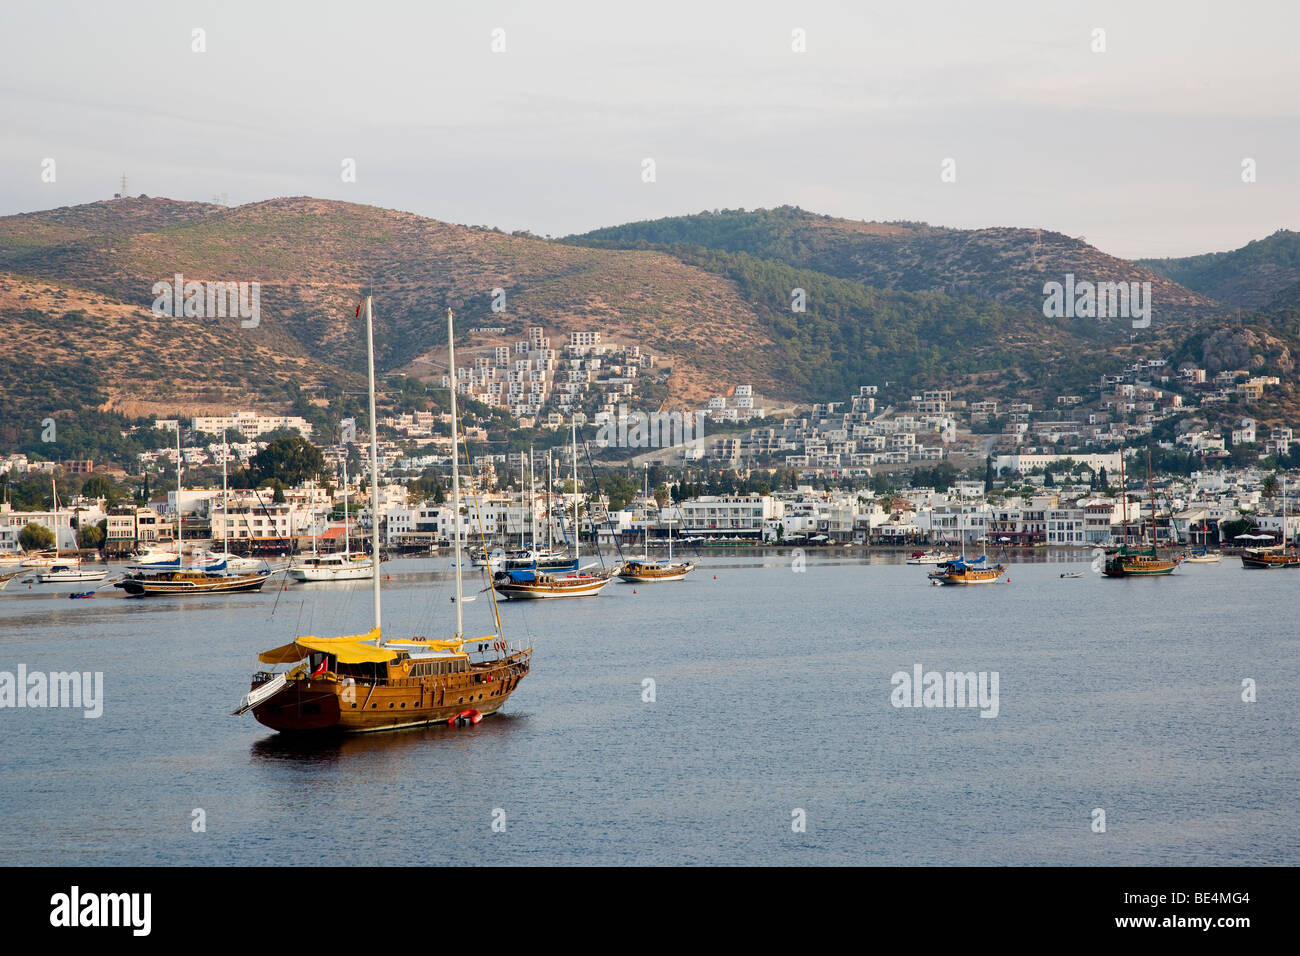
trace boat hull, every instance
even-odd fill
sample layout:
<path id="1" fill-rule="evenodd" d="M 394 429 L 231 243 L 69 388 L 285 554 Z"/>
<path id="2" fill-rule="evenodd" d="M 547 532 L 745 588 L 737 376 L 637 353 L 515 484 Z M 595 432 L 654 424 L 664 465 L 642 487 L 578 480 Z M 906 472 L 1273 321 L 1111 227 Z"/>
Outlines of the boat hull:
<path id="1" fill-rule="evenodd" d="M 129 578 L 115 583 L 114 587 L 121 589 L 131 596 L 232 593 L 259 591 L 270 574 L 256 574 L 196 580 L 180 576 L 173 577 L 165 576 L 155 579 Z"/>
<path id="2" fill-rule="evenodd" d="M 37 579 L 39 583 L 77 582 L 92 582 L 105 580 L 110 572 L 106 569 L 100 570 L 88 570 L 64 572 L 49 572 L 38 574 Z"/>
<path id="3" fill-rule="evenodd" d="M 559 578 L 549 580 L 498 582 L 493 585 L 497 592 L 508 599 L 515 600 L 537 600 L 596 596 L 613 580 L 612 576 L 603 577 Z"/>
<path id="4" fill-rule="evenodd" d="M 290 579 L 300 582 L 320 582 L 362 580 L 368 580 L 373 578 L 373 570 L 369 565 L 360 567 L 319 568 L 293 567 L 288 570 L 287 575 Z"/>
<path id="5" fill-rule="evenodd" d="M 1249 555 L 1243 554 L 1241 557 L 1243 569 L 1283 569 L 1300 567 L 1300 558 L 1290 555 Z"/>
<path id="6" fill-rule="evenodd" d="M 618 575 L 623 581 L 631 583 L 647 583 L 677 581 L 683 580 L 696 566 L 691 563 L 672 565 L 641 564 L 630 561 Z"/>
<path id="7" fill-rule="evenodd" d="M 251 708 L 255 718 L 265 726 L 284 733 L 365 733 L 427 726 L 442 723 L 471 707 L 486 716 L 499 711 L 530 670 L 530 654 L 524 651 L 468 673 L 393 681 L 372 685 L 361 683 L 350 685 L 319 679 L 291 680 L 282 691 Z"/>
<path id="8" fill-rule="evenodd" d="M 1006 568 L 981 570 L 977 573 L 959 574 L 951 574 L 931 578 L 942 586 L 969 586 L 996 583 Z"/>

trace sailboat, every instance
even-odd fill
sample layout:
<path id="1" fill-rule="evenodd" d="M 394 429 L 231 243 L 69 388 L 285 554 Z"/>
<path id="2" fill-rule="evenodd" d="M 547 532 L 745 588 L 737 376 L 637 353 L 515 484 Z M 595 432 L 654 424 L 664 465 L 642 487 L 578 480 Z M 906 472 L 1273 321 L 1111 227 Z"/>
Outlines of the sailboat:
<path id="1" fill-rule="evenodd" d="M 58 558 L 59 551 L 57 539 L 58 519 L 57 483 L 52 479 L 53 512 L 56 529 L 56 538 L 55 561 L 37 575 L 37 583 L 44 583 L 100 581 L 105 579 L 109 573 L 106 568 L 83 568 L 80 551 L 76 547 L 76 541 L 73 542 L 76 553 L 75 562 L 65 562 Z"/>
<path id="2" fill-rule="evenodd" d="M 223 534 L 222 551 L 218 553 L 209 551 L 203 557 L 203 567 L 209 571 L 224 570 L 232 572 L 261 570 L 267 563 L 261 560 L 233 555 L 229 552 L 228 484 L 227 467 L 229 455 L 229 444 L 223 429 L 222 480 L 222 502 Z"/>
<path id="3" fill-rule="evenodd" d="M 381 619 L 381 575 L 373 574 L 373 626 L 367 633 L 340 637 L 303 636 L 258 655 L 264 665 L 295 665 L 285 673 L 257 672 L 250 688 L 234 715 L 252 712 L 259 722 L 281 732 L 371 732 L 440 723 L 471 724 L 500 709 L 530 670 L 532 647 L 522 648 L 505 639 L 494 600 L 495 634 L 473 640 L 464 634 L 460 535 L 455 534 L 456 628 L 450 639 L 384 638 Z M 368 295 L 365 300 L 368 351 L 373 554 L 379 554 L 379 511 L 372 302 Z M 453 314 L 447 310 L 451 387 L 453 513 L 459 514 L 460 499 Z"/>
<path id="4" fill-rule="evenodd" d="M 1241 555 L 1243 569 L 1273 569 L 1300 568 L 1300 555 L 1289 552 L 1286 546 L 1287 533 L 1286 496 L 1285 482 L 1282 482 L 1281 492 L 1282 504 L 1282 530 L 1279 543 L 1275 545 L 1255 548 L 1246 548 Z"/>
<path id="5" fill-rule="evenodd" d="M 511 568 L 508 561 L 505 569 L 495 574 L 492 583 L 494 589 L 509 599 L 543 599 L 597 596 L 613 579 L 619 568 L 597 570 L 592 567 L 582 568 L 580 564 L 580 544 L 578 514 L 576 419 L 571 425 L 573 430 L 574 550 L 571 566 L 565 570 L 542 570 L 535 561 L 528 568 Z"/>
<path id="6" fill-rule="evenodd" d="M 1118 549 L 1108 552 L 1104 567 L 1105 576 L 1113 578 L 1136 576 L 1161 576 L 1171 574 L 1178 565 L 1177 561 L 1159 557 L 1156 545 L 1156 509 L 1151 464 L 1151 456 L 1149 448 L 1147 469 L 1151 503 L 1151 543 L 1148 549 L 1133 550 L 1128 547 L 1127 495 L 1125 491 L 1123 516 L 1124 542 Z M 1125 488 L 1123 452 L 1121 450 L 1121 488 Z"/>
<path id="7" fill-rule="evenodd" d="M 964 529 L 959 529 L 961 538 L 961 555 L 954 559 L 940 562 L 935 569 L 927 575 L 932 584 L 947 586 L 967 586 L 994 583 L 1008 570 L 1008 565 L 1001 563 L 991 566 L 987 566 L 987 553 L 968 561 L 965 556 L 964 539 Z"/>
<path id="8" fill-rule="evenodd" d="M 226 573 L 225 562 L 212 563 L 207 562 L 189 568 L 183 567 L 183 531 L 181 503 L 183 457 L 181 451 L 180 426 L 177 422 L 177 531 L 174 564 L 167 563 L 152 569 L 141 570 L 129 567 L 126 575 L 112 586 L 123 591 L 129 596 L 210 594 L 215 593 L 235 593 L 260 590 L 271 573 L 268 569 L 244 573 Z"/>
<path id="9" fill-rule="evenodd" d="M 643 495 L 646 511 L 643 550 L 643 557 L 630 559 L 624 565 L 618 576 L 627 582 L 640 583 L 675 581 L 683 580 L 695 567 L 694 562 L 674 563 L 672 559 L 672 524 L 668 522 L 668 559 L 650 559 L 648 551 L 649 499 L 648 488 L 648 465 L 645 472 L 645 487 Z"/>
<path id="10" fill-rule="evenodd" d="M 299 582 L 319 582 L 370 579 L 374 573 L 374 561 L 364 556 L 353 556 L 350 551 L 350 526 L 348 510 L 348 487 L 347 464 L 345 459 L 343 465 L 344 509 L 344 537 L 345 545 L 343 553 L 318 553 L 313 540 L 313 551 L 300 564 L 296 562 L 287 572 L 289 577 Z"/>

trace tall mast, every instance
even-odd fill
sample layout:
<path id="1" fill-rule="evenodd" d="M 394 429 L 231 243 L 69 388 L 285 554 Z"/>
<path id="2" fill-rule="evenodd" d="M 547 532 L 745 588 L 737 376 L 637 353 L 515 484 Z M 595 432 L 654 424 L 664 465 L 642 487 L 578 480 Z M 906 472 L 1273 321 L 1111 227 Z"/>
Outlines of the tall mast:
<path id="1" fill-rule="evenodd" d="M 447 313 L 449 353 L 451 429 L 452 435 L 453 535 L 455 544 L 454 559 L 456 590 L 455 602 L 457 623 L 455 637 L 459 639 L 463 632 L 463 615 L 461 550 L 459 530 L 460 505 L 459 462 L 458 454 L 459 434 L 457 418 L 457 390 L 454 348 L 453 313 L 449 307 Z"/>
<path id="2" fill-rule="evenodd" d="M 381 629 L 381 607 L 379 566 L 380 550 L 377 433 L 374 360 L 372 296 L 367 296 L 365 300 L 368 366 L 368 393 L 371 440 L 371 501 L 372 523 L 373 601 L 373 625 L 376 630 Z M 381 632 L 378 638 L 380 645 L 383 641 Z"/>
<path id="3" fill-rule="evenodd" d="M 575 564 L 580 563 L 580 530 L 578 522 L 578 488 L 576 462 L 576 416 L 571 421 L 573 449 L 573 480 L 574 506 Z"/>
<path id="4" fill-rule="evenodd" d="M 177 450 L 178 454 L 177 473 L 177 567 L 179 571 L 182 564 L 182 542 L 183 532 L 182 528 L 181 507 L 182 461 L 180 425 L 180 420 L 178 416 L 177 423 Z"/>
<path id="5" fill-rule="evenodd" d="M 552 526 L 553 519 L 551 510 L 552 504 L 552 497 L 553 483 L 551 453 L 548 448 L 547 455 L 547 473 L 546 496 L 546 504 L 545 508 L 547 519 L 547 549 L 549 553 L 553 549 Z"/>
<path id="6" fill-rule="evenodd" d="M 1121 441 L 1121 487 L 1122 503 L 1123 525 L 1123 536 L 1122 547 L 1126 548 L 1128 539 L 1127 504 L 1127 500 L 1125 470 L 1125 457 L 1123 444 Z"/>
<path id="7" fill-rule="evenodd" d="M 535 475 L 532 443 L 530 449 L 528 465 L 529 475 L 529 519 L 531 544 L 535 557 L 539 547 L 538 537 L 536 531 L 535 488 Z"/>
<path id="8" fill-rule="evenodd" d="M 223 526 L 223 559 L 229 561 L 228 540 L 228 514 L 227 469 L 228 448 L 227 431 L 223 428 L 223 475 L 222 498 Z"/>
<path id="9" fill-rule="evenodd" d="M 1152 470 L 1152 458 L 1150 449 L 1148 446 L 1148 481 L 1151 505 L 1151 527 L 1152 553 L 1154 557 L 1155 555 L 1158 543 L 1157 537 L 1156 514 L 1156 508 Z"/>
<path id="10" fill-rule="evenodd" d="M 348 487 L 347 462 L 345 456 L 342 464 L 343 482 L 345 520 L 344 524 L 345 536 L 345 560 L 350 558 L 350 531 L 348 505 Z"/>
<path id="11" fill-rule="evenodd" d="M 643 497 L 643 554 L 648 560 L 648 528 L 649 508 L 648 504 L 649 500 L 648 491 L 648 461 L 644 466 Z M 671 557 L 671 542 L 670 544 L 670 559 Z"/>
<path id="12" fill-rule="evenodd" d="M 672 564 L 673 555 L 672 546 L 673 542 L 672 529 L 672 519 L 670 513 L 667 519 L 668 531 L 668 563 Z M 672 504 L 672 496 L 670 490 L 667 504 Z"/>
<path id="13" fill-rule="evenodd" d="M 520 550 L 522 551 L 526 548 L 525 539 L 525 527 L 526 523 L 524 517 L 524 491 L 525 473 L 522 452 L 520 454 L 521 461 L 520 464 L 520 488 L 521 510 L 520 519 L 521 523 L 520 532 Z"/>

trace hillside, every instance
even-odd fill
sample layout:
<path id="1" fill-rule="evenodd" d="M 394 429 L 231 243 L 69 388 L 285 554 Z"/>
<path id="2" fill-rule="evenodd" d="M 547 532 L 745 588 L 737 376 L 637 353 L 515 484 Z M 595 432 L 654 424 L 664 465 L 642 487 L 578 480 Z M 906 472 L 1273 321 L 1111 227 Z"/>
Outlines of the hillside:
<path id="1" fill-rule="evenodd" d="M 1280 230 L 1267 238 L 1250 242 L 1242 248 L 1228 252 L 1207 254 L 1183 258 L 1138 260 L 1141 264 L 1188 288 L 1199 292 L 1224 304 L 1245 309 L 1257 309 L 1271 306 L 1285 287 L 1300 285 L 1300 232 Z M 1290 294 L 1294 300 L 1294 288 Z"/>
<path id="2" fill-rule="evenodd" d="M 917 223 L 859 222 L 814 214 L 793 206 L 767 210 L 728 210 L 626 224 L 598 230 L 567 239 L 576 244 L 609 248 L 668 248 L 691 247 L 751 255 L 885 289 L 978 297 L 1018 308 L 1042 310 L 1044 282 L 1063 282 L 1066 274 L 1096 282 L 1151 282 L 1155 320 L 1196 316 L 1214 308 L 1214 302 L 1143 266 L 1109 256 L 1082 241 L 1046 230 L 1018 228 L 948 229 Z"/>
<path id="3" fill-rule="evenodd" d="M 1 321 L 10 341 L 28 341 L 32 348 L 10 354 L 0 376 L 6 406 L 30 417 L 32 406 L 99 407 L 135 414 L 249 406 L 287 410 L 315 385 L 333 393 L 364 370 L 364 335 L 353 313 L 361 294 L 375 294 L 378 368 L 437 380 L 445 370 L 445 306 L 455 307 L 461 363 L 540 324 L 559 348 L 574 330 L 600 331 L 606 340 L 640 344 L 659 359 L 637 401 L 692 408 L 741 381 L 769 402 L 842 400 L 860 384 L 891 382 L 898 393 L 976 383 L 986 397 L 1045 399 L 1083 387 L 1142 347 L 1183 355 L 1230 319 L 1230 312 L 1197 292 L 1056 233 L 1019 229 L 952 230 L 915 223 L 857 223 L 792 209 L 712 213 L 616 227 L 563 241 L 440 222 L 402 212 L 311 198 L 290 198 L 232 208 L 160 199 L 128 199 L 0 218 Z M 1157 321 L 1137 336 L 1126 320 L 1045 319 L 1041 282 L 1066 275 L 1153 282 Z M 261 323 L 245 330 L 236 319 L 156 319 L 149 311 L 153 284 L 178 273 L 191 280 L 256 281 L 261 285 Z M 1296 334 L 1295 283 L 1274 289 L 1275 307 L 1252 320 L 1288 340 Z M 506 311 L 492 312 L 492 290 L 505 289 Z M 803 290 L 804 311 L 791 308 L 795 289 Z"/>
<path id="4" fill-rule="evenodd" d="M 376 295 L 376 349 L 381 369 L 396 369 L 445 347 L 444 307 L 454 306 L 466 349 L 481 345 L 466 330 L 477 327 L 502 327 L 517 338 L 531 325 L 544 325 L 554 341 L 566 341 L 570 331 L 595 329 L 611 338 L 637 342 L 661 357 L 659 365 L 674 368 L 670 394 L 677 401 L 700 402 L 713 392 L 715 378 L 752 381 L 763 392 L 782 391 L 776 346 L 729 283 L 662 253 L 589 250 L 487 229 L 451 225 L 400 212 L 315 199 L 280 199 L 231 209 L 198 207 L 176 217 L 171 203 L 155 218 L 168 220 L 158 228 L 94 233 L 105 224 L 97 203 L 80 230 L 71 229 L 67 212 L 0 218 L 0 267 L 106 292 L 124 301 L 147 305 L 152 284 L 178 273 L 195 280 L 257 281 L 261 284 L 262 336 L 293 341 L 308 355 L 358 371 L 364 368 L 364 338 L 354 318 L 355 304 L 364 291 Z M 506 313 L 491 312 L 491 292 L 497 287 L 506 290 Z M 677 356 L 707 353 L 708 363 L 676 362 Z M 429 366 L 427 375 L 446 371 L 443 367 Z M 56 225 L 68 239 L 54 237 Z"/>
<path id="5" fill-rule="evenodd" d="M 22 344 L 0 352 L 0 445 L 15 445 L 41 431 L 41 420 L 52 416 L 60 428 L 86 422 L 93 413 L 113 412 L 131 418 L 159 415 L 214 413 L 252 404 L 265 408 L 283 408 L 294 399 L 297 387 L 359 387 L 360 379 L 309 357 L 296 348 L 287 352 L 273 343 L 253 338 L 236 323 L 222 324 L 193 319 L 158 318 L 145 308 L 107 295 L 59 283 L 0 273 L 0 323 L 6 342 Z"/>

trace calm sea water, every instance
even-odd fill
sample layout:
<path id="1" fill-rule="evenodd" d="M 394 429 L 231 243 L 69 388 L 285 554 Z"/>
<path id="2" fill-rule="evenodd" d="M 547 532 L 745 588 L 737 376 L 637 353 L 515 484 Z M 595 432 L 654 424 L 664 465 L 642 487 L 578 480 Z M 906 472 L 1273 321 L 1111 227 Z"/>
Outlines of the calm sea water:
<path id="1" fill-rule="evenodd" d="M 105 704 L 99 720 L 72 710 L 0 709 L 0 864 L 335 864 L 1298 864 L 1298 571 L 1243 571 L 1234 558 L 1216 566 L 1185 566 L 1169 579 L 1103 581 L 1083 553 L 1013 566 L 1009 583 L 971 589 L 929 587 L 924 572 L 893 557 L 836 560 L 816 554 L 796 573 L 787 554 L 711 556 L 685 583 L 610 586 L 598 599 L 502 605 L 506 632 L 534 642 L 534 669 L 502 711 L 474 728 L 413 730 L 303 744 L 277 736 L 251 719 L 228 716 L 247 688 L 257 653 L 304 633 L 349 633 L 367 629 L 369 582 L 187 600 L 65 599 L 67 590 L 13 583 L 0 596 L 0 671 L 103 671 Z M 388 633 L 441 635 L 453 626 L 444 558 L 392 561 L 383 596 Z M 923 669 L 999 672 L 999 716 L 988 720 L 973 709 L 901 709 L 891 705 L 891 674 Z M 466 606 L 470 632 L 490 633 L 486 594 Z M 1244 678 L 1256 681 L 1258 702 L 1241 701 Z M 1092 832 L 1094 807 L 1106 811 L 1106 833 Z M 806 832 L 792 832 L 794 810 L 806 813 Z M 654 680 L 655 702 L 642 701 L 644 679 Z M 203 809 L 206 831 L 193 832 L 194 810 Z"/>

